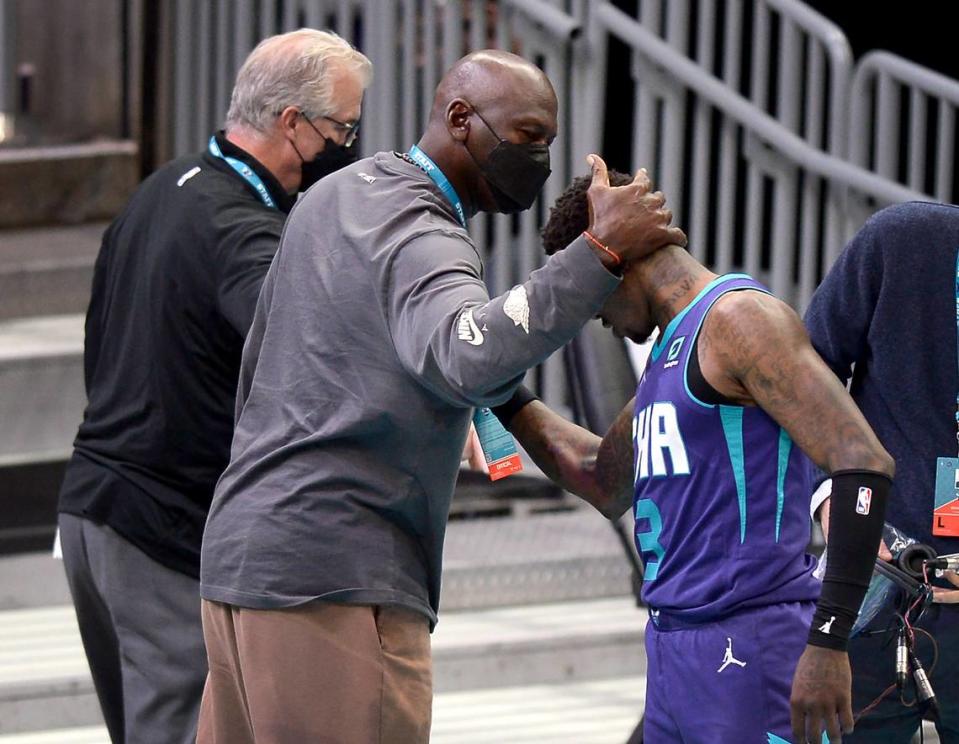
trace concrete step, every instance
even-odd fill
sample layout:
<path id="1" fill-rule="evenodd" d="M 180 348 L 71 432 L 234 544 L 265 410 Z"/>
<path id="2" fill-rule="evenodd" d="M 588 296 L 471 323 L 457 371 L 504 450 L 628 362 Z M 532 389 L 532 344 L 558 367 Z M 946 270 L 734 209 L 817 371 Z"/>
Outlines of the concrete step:
<path id="1" fill-rule="evenodd" d="M 444 611 L 433 638 L 436 692 L 432 742 L 443 744 L 522 742 L 623 742 L 635 723 L 643 703 L 645 664 L 641 643 L 645 616 L 628 597 L 463 611 Z M 99 744 L 107 741 L 70 606 L 30 606 L 68 600 L 62 566 L 44 553 L 0 559 L 0 607 L 17 609 L 0 612 L 0 744 Z M 931 726 L 925 726 L 924 742 L 936 744 L 939 740 Z"/>
<path id="2" fill-rule="evenodd" d="M 608 744 L 623 744 L 634 728 L 644 704 L 646 678 L 640 676 L 609 679 L 439 694 L 434 697 L 431 744 Z M 0 736 L 0 744 L 111 744 L 104 726 L 90 726 Z M 922 731 L 923 744 L 939 744 L 940 740 L 932 724 L 925 721 Z M 912 744 L 919 744 L 920 739 L 915 737 Z"/>
<path id="3" fill-rule="evenodd" d="M 139 180 L 138 148 L 134 142 L 126 141 L 104 140 L 90 143 L 55 146 L 0 148 L 0 191 L 4 196 L 0 201 L 0 229 L 55 224 L 77 224 L 99 220 L 110 219 L 118 213 L 134 190 Z"/>
<path id="4" fill-rule="evenodd" d="M 563 512 L 532 514 L 522 518 L 496 518 L 451 522 L 444 551 L 444 568 L 441 607 L 444 611 L 486 607 L 608 597 L 622 597 L 631 593 L 631 567 L 609 521 L 575 499 L 576 508 Z"/>
<path id="5" fill-rule="evenodd" d="M 41 552 L 26 553 L 0 558 L 0 617 L 4 616 L 3 611 L 39 609 L 71 605 L 71 600 L 62 562 L 52 557 L 51 550 L 47 549 Z"/>
<path id="6" fill-rule="evenodd" d="M 64 464 L 69 455 L 86 403 L 83 374 L 84 315 L 70 315 L 27 318 L 0 322 L 0 423 L 0 508 L 9 518 L 0 521 L 0 553 L 34 549 L 50 544 L 55 518 L 55 506 Z"/>
<path id="7" fill-rule="evenodd" d="M 614 598 L 452 612 L 442 615 L 433 636 L 434 682 L 436 692 L 444 692 L 644 674 L 646 665 L 642 642 L 646 616 L 629 597 Z"/>
<path id="8" fill-rule="evenodd" d="M 609 522 L 586 506 L 575 511 L 512 517 L 453 521 L 448 525 L 445 547 L 441 617 L 456 611 L 572 600 L 627 597 L 631 590 L 629 565 Z M 0 610 L 35 608 L 71 603 L 61 562 L 50 557 L 51 538 L 43 550 L 0 558 Z M 51 531 L 55 521 L 55 498 L 51 503 L 48 520 Z"/>
<path id="9" fill-rule="evenodd" d="M 554 744 L 622 744 L 637 724 L 642 707 L 645 681 L 641 676 L 600 680 L 511 687 L 488 690 L 435 694 L 433 705 L 432 744 L 518 744 L 538 742 Z M 110 744 L 106 729 L 100 725 L 0 736 L 0 744 Z"/>
<path id="10" fill-rule="evenodd" d="M 4 735 L 0 735 L 0 744 L 111 744 L 105 725 L 66 728 L 57 728 L 41 731 Z"/>
<path id="11" fill-rule="evenodd" d="M 16 318 L 85 312 L 88 305 L 94 265 L 106 223 L 99 222 L 93 224 L 0 231 L 0 321 Z"/>
<path id="12" fill-rule="evenodd" d="M 0 613 L 0 726 L 0 733 L 18 732 L 103 723 L 101 717 L 72 607 L 68 605 L 50 608 L 11 610 Z"/>
<path id="13" fill-rule="evenodd" d="M 10 320 L 0 323 L 0 422 L 0 462 L 29 459 L 48 459 L 53 456 L 66 457 L 69 452 L 86 403 L 82 364 L 84 315 L 69 315 Z"/>
<path id="14" fill-rule="evenodd" d="M 431 742 L 435 744 L 533 744 L 623 744 L 638 723 L 644 703 L 645 679 L 642 675 L 602 679 L 510 687 L 486 690 L 439 694 L 434 700 Z"/>
<path id="15" fill-rule="evenodd" d="M 626 676 L 643 674 L 642 633 L 644 617 L 628 598 L 619 598 L 445 614 L 433 637 L 434 683 L 437 694 L 484 688 L 587 680 L 618 675 Z M 0 734 L 95 725 L 102 721 L 71 605 L 0 611 Z"/>

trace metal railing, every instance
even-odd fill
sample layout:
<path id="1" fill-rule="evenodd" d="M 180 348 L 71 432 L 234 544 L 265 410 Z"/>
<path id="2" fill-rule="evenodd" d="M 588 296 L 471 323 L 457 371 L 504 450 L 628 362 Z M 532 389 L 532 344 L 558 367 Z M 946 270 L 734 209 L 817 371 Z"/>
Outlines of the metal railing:
<path id="1" fill-rule="evenodd" d="M 492 47 L 507 49 L 536 62 L 549 75 L 560 101 L 559 135 L 551 149 L 553 172 L 544 189 L 539 205 L 550 204 L 567 184 L 572 172 L 583 172 L 585 151 L 598 149 L 599 116 L 596 90 L 585 95 L 593 101 L 593 118 L 578 122 L 571 99 L 585 89 L 585 80 L 575 71 L 598 68 L 580 59 L 589 47 L 575 43 L 582 33 L 587 1 L 551 2 L 544 0 L 465 0 L 446 2 L 432 0 L 220 0 L 208 3 L 176 0 L 173 10 L 175 74 L 172 106 L 175 155 L 200 149 L 211 131 L 222 125 L 236 71 L 258 39 L 304 26 L 333 29 L 364 52 L 373 62 L 374 78 L 365 98 L 360 142 L 363 153 L 406 148 L 417 141 L 426 124 L 436 86 L 447 68 L 469 51 Z M 543 256 L 538 237 L 544 209 L 543 205 L 519 216 L 479 216 L 471 221 L 471 231 L 478 245 L 485 248 L 486 277 L 492 293 L 502 293 L 542 264 Z M 566 398 L 566 384 L 562 361 L 557 355 L 539 368 L 528 382 L 557 406 Z"/>
<path id="2" fill-rule="evenodd" d="M 911 189 L 933 194 L 938 201 L 954 203 L 959 195 L 955 179 L 956 109 L 959 104 L 959 82 L 886 52 L 872 52 L 861 58 L 852 81 L 851 139 L 848 146 L 851 161 L 890 180 L 908 185 Z"/>
<path id="3" fill-rule="evenodd" d="M 468 51 L 494 46 L 516 52 L 540 65 L 552 80 L 560 102 L 559 135 L 552 149 L 553 172 L 535 209 L 520 216 L 478 216 L 470 228 L 485 253 L 488 285 L 495 294 L 522 280 L 543 261 L 537 234 L 549 206 L 574 174 L 586 172 L 583 156 L 600 148 L 607 97 L 633 96 L 632 163 L 648 168 L 669 199 L 677 222 L 687 228 L 692 254 L 719 272 L 742 269 L 769 283 L 774 292 L 801 310 L 846 240 L 874 209 L 889 203 L 930 197 L 953 199 L 952 166 L 959 84 L 887 55 L 869 55 L 855 69 L 848 42 L 836 26 L 796 0 L 644 0 L 635 18 L 605 0 L 222 0 L 207 3 L 173 0 L 174 86 L 172 104 L 175 154 L 197 149 L 222 121 L 236 69 L 259 38 L 303 26 L 332 28 L 360 48 L 374 63 L 374 79 L 365 101 L 361 142 L 364 153 L 405 148 L 417 140 L 426 123 L 434 90 L 446 68 Z M 613 41 L 629 48 L 633 89 L 613 90 L 607 86 L 607 50 Z M 565 397 L 565 376 L 558 358 L 547 361 L 529 382 L 554 405 Z M 910 139 L 905 173 L 895 151 L 905 131 Z M 896 108 L 908 88 L 908 115 Z"/>
<path id="4" fill-rule="evenodd" d="M 800 136 L 810 145 L 838 157 L 844 157 L 848 126 L 848 93 L 853 61 L 850 45 L 838 27 L 802 3 L 795 0 L 762 0 L 754 4 L 754 22 L 751 99 L 790 131 Z M 825 263 L 830 265 L 844 239 L 845 195 L 821 178 L 797 178 L 796 174 L 781 171 L 774 176 L 772 187 L 784 205 L 795 205 L 798 212 L 799 300 L 805 302 L 818 284 L 818 256 L 828 254 Z M 755 257 L 761 249 L 761 227 L 760 210 L 750 210 L 746 231 L 746 255 Z M 761 168 L 750 167 L 748 193 L 758 196 L 764 188 Z M 784 235 L 772 235 L 771 251 L 775 253 Z M 821 227 L 817 218 L 820 203 L 827 212 Z M 771 87 L 769 77 L 772 70 L 776 71 L 775 84 Z M 776 221 L 781 230 L 790 227 L 786 221 Z M 756 269 L 754 258 L 747 267 Z"/>
<path id="5" fill-rule="evenodd" d="M 739 268 L 768 282 L 775 293 L 800 308 L 805 305 L 848 232 L 845 205 L 850 194 L 882 204 L 922 198 L 926 195 L 845 161 L 840 140 L 834 133 L 846 131 L 834 121 L 844 105 L 828 113 L 829 129 L 807 126 L 794 113 L 803 108 L 782 103 L 805 86 L 780 81 L 776 117 L 767 112 L 771 101 L 765 93 L 755 94 L 758 102 L 738 92 L 732 81 L 718 78 L 643 23 L 604 1 L 594 5 L 595 23 L 630 47 L 637 75 L 644 76 L 641 83 L 657 91 L 647 99 L 638 98 L 633 163 L 660 162 L 660 184 L 668 195 L 679 222 L 688 225 L 692 253 L 721 272 Z M 679 199 L 670 184 L 684 172 L 689 199 Z M 834 55 L 834 76 L 844 75 L 843 54 Z M 754 75 L 751 88 L 768 89 L 768 77 Z M 694 100 L 700 116 L 686 117 L 688 101 Z M 687 221 L 683 205 L 688 204 L 691 218 Z M 784 0 L 776 0 L 781 11 L 788 5 Z M 780 44 L 789 58 L 791 45 Z M 759 21 L 759 38 L 766 33 Z"/>

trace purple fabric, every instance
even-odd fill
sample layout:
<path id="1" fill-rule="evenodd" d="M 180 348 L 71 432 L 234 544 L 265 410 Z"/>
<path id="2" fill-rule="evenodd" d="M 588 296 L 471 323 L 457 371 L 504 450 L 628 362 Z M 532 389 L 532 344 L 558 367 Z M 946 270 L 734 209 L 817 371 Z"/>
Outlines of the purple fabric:
<path id="1" fill-rule="evenodd" d="M 647 625 L 645 639 L 647 658 L 647 688 L 645 710 L 644 744 L 763 744 L 780 739 L 791 742 L 789 698 L 794 670 L 803 649 L 814 606 L 813 602 L 793 602 L 746 610 L 715 622 L 695 625 L 662 616 L 660 629 L 652 618 Z M 735 661 L 727 659 L 728 650 Z"/>
<path id="2" fill-rule="evenodd" d="M 648 605 L 695 622 L 710 621 L 749 607 L 816 599 L 821 585 L 812 575 L 814 559 L 804 551 L 810 538 L 809 502 L 811 494 L 809 461 L 769 416 L 759 408 L 704 404 L 691 397 L 686 386 L 686 363 L 701 325 L 712 303 L 728 292 L 743 289 L 767 290 L 746 275 L 729 275 L 716 279 L 670 324 L 657 343 L 637 391 L 634 425 L 636 541 L 647 567 L 643 596 Z M 736 457 L 738 430 L 741 457 Z"/>

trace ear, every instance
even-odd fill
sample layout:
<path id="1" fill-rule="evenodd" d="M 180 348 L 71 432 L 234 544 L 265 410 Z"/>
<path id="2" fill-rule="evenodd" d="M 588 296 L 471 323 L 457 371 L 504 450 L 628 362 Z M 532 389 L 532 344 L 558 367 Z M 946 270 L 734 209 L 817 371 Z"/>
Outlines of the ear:
<path id="1" fill-rule="evenodd" d="M 296 125 L 301 113 L 299 108 L 292 106 L 286 106 L 280 113 L 277 118 L 277 124 L 281 131 L 285 136 L 292 137 Z"/>
<path id="2" fill-rule="evenodd" d="M 472 108 L 462 99 L 455 99 L 447 105 L 445 121 L 447 128 L 455 140 L 460 141 L 465 141 L 470 129 L 470 116 L 472 112 Z"/>

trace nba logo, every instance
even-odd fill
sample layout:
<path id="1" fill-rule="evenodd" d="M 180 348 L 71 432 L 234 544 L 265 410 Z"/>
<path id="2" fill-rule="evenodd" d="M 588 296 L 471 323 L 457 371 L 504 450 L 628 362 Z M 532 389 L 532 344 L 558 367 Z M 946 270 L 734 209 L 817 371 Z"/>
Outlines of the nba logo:
<path id="1" fill-rule="evenodd" d="M 954 485 L 957 494 L 959 494 L 959 470 L 958 468 L 955 472 L 955 476 Z"/>
<path id="2" fill-rule="evenodd" d="M 871 506 L 872 490 L 867 487 L 860 487 L 858 493 L 856 512 L 861 515 L 868 515 L 870 511 Z"/>

